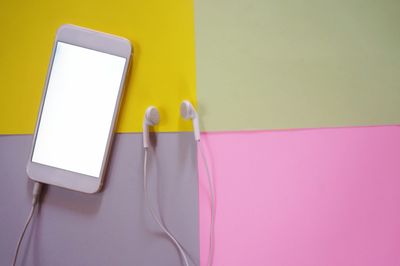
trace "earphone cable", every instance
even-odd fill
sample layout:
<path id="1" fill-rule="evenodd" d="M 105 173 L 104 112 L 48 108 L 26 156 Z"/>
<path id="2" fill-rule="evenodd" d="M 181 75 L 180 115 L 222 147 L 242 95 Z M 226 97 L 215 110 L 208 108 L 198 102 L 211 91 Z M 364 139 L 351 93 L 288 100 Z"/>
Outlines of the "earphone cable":
<path id="1" fill-rule="evenodd" d="M 188 262 L 187 257 L 183 249 L 179 243 L 175 238 L 165 227 L 155 213 L 154 209 L 152 207 L 151 203 L 149 199 L 147 181 L 148 183 L 147 170 L 148 152 L 148 148 L 144 148 L 144 185 L 145 203 L 154 220 L 155 220 L 164 233 L 169 237 L 178 249 L 181 255 L 184 260 L 186 266 L 189 266 Z"/>
<path id="2" fill-rule="evenodd" d="M 214 250 L 215 222 L 215 202 L 214 185 L 214 181 L 210 173 L 210 172 L 207 160 L 202 147 L 200 140 L 198 141 L 197 141 L 200 152 L 202 159 L 206 172 L 208 179 L 208 183 L 210 192 L 211 200 L 211 221 L 210 226 L 209 245 L 209 249 L 207 261 L 207 265 L 211 266 L 212 264 L 214 254 Z"/>
<path id="3" fill-rule="evenodd" d="M 38 182 L 35 182 L 33 187 L 33 191 L 32 206 L 27 220 L 25 224 L 22 232 L 19 238 L 14 256 L 12 265 L 15 266 L 16 264 L 19 251 L 20 247 L 26 231 L 33 217 L 33 215 L 39 202 L 40 193 L 41 193 L 42 184 Z"/>

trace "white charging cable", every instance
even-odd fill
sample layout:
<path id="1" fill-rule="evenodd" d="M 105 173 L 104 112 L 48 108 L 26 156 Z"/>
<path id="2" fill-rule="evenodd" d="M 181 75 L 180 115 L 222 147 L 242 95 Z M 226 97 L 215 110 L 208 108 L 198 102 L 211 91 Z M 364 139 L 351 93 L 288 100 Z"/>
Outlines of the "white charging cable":
<path id="1" fill-rule="evenodd" d="M 30 223 L 32 219 L 34 213 L 38 204 L 39 204 L 39 198 L 41 193 L 42 185 L 41 183 L 37 182 L 35 182 L 33 186 L 33 191 L 32 206 L 29 215 L 22 232 L 18 241 L 15 253 L 13 260 L 13 264 L 11 265 L 15 266 L 16 264 L 19 251 L 21 244 L 28 226 Z"/>

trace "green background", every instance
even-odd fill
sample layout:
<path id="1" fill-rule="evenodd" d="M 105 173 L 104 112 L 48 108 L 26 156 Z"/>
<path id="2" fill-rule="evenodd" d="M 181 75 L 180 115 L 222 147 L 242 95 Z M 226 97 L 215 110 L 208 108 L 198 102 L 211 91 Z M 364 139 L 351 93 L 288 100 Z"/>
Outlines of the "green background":
<path id="1" fill-rule="evenodd" d="M 196 88 L 203 130 L 211 131 L 219 130 L 278 129 L 397 124 L 400 119 L 400 1 L 342 1 L 285 1 L 255 0 L 243 1 L 233 0 L 227 1 L 195 0 L 196 61 Z"/>

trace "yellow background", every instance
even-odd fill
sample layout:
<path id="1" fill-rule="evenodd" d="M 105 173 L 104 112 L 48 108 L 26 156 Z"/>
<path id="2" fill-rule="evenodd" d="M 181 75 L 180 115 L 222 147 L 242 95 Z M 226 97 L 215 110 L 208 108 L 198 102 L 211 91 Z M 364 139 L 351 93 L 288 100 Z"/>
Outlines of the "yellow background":
<path id="1" fill-rule="evenodd" d="M 17 1 L 1 1 L 0 6 L 1 13 L 0 20 L 0 134 L 28 134 L 33 133 L 36 121 L 47 70 L 57 27 L 67 23 L 82 26 L 128 38 L 134 46 L 134 57 L 132 67 L 127 79 L 127 85 L 117 128 L 117 132 L 137 132 L 142 131 L 143 114 L 147 106 L 152 105 L 158 106 L 161 113 L 161 121 L 155 130 L 164 132 L 190 130 L 191 124 L 182 120 L 179 114 L 179 104 L 184 99 L 195 101 L 194 23 L 193 1 L 176 0 L 172 1 L 152 0 L 106 1 L 93 1 L 69 0 Z"/>

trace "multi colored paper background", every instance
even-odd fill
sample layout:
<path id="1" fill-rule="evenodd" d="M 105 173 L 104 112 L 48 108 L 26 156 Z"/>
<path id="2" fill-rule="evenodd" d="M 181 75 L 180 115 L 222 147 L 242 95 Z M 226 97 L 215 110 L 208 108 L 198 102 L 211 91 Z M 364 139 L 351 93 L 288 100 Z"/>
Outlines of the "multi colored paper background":
<path id="1" fill-rule="evenodd" d="M 184 99 L 192 100 L 198 108 L 204 133 L 202 138 L 216 183 L 216 228 L 214 265 L 398 265 L 400 260 L 398 249 L 400 242 L 400 170 L 399 163 L 400 133 L 397 125 L 400 120 L 400 4 L 396 1 L 266 1 L 155 1 L 47 1 L 18 1 L 1 3 L 0 32 L 3 40 L 0 45 L 1 94 L 0 101 L 0 134 L 33 134 L 34 126 L 56 29 L 62 24 L 71 23 L 123 36 L 131 40 L 135 48 L 134 63 L 129 79 L 119 121 L 118 132 L 140 132 L 144 109 L 151 104 L 161 109 L 161 122 L 156 132 L 178 132 L 191 130 L 191 123 L 183 121 L 179 115 L 179 104 Z M 199 173 L 201 261 L 205 265 L 208 247 L 209 197 L 203 165 L 199 162 Z"/>
<path id="2" fill-rule="evenodd" d="M 393 1 L 336 1 L 332 3 L 317 0 L 309 3 L 253 0 L 244 2 L 238 1 L 177 1 L 166 3 L 159 1 L 120 1 L 116 4 L 108 1 L 39 1 L 32 3 L 21 1 L 6 2 L 1 5 L 0 30 L 3 40 L 0 47 L 0 77 L 2 96 L 0 100 L 0 134 L 25 134 L 33 132 L 43 86 L 56 29 L 64 23 L 71 23 L 123 36 L 131 40 L 134 46 L 134 63 L 129 78 L 117 132 L 141 132 L 141 116 L 148 104 L 160 107 L 162 118 L 157 131 L 164 132 L 190 130 L 190 124 L 182 122 L 179 116 L 179 103 L 185 98 L 195 103 L 198 95 L 200 113 L 204 130 L 210 131 L 283 129 L 395 124 L 400 121 L 400 35 L 398 30 L 400 3 Z"/>

